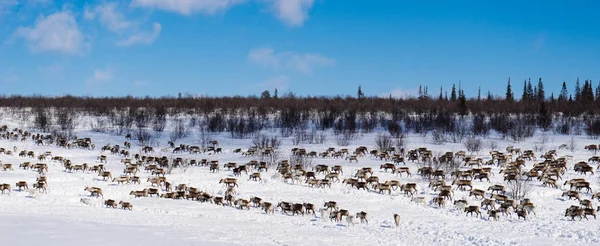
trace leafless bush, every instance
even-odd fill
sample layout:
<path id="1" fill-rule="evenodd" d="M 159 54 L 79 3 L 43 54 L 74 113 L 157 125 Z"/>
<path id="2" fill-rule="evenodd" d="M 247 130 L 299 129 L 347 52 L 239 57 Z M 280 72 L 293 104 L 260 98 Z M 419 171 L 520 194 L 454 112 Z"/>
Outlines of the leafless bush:
<path id="1" fill-rule="evenodd" d="M 525 123 L 520 122 L 516 122 L 513 127 L 512 126 L 509 130 L 509 135 L 512 140 L 517 142 L 522 141 L 527 138 L 529 138 L 533 136 L 535 130 L 535 126 L 529 125 Z"/>
<path id="2" fill-rule="evenodd" d="M 391 136 L 386 134 L 378 134 L 375 139 L 375 144 L 376 148 L 380 151 L 386 151 L 393 146 L 393 141 Z"/>
<path id="3" fill-rule="evenodd" d="M 42 108 L 37 108 L 36 110 L 35 108 L 35 113 L 34 124 L 35 128 L 43 132 L 48 132 L 51 124 L 50 120 L 51 120 L 46 111 L 46 109 Z"/>
<path id="4" fill-rule="evenodd" d="M 289 159 L 290 166 L 300 165 L 302 166 L 304 170 L 311 170 L 313 167 L 313 158 L 311 158 L 306 155 L 291 155 Z"/>
<path id="5" fill-rule="evenodd" d="M 575 152 L 576 149 L 577 151 L 578 145 L 577 147 L 577 143 L 574 138 L 575 137 L 571 137 L 570 142 L 569 140 L 568 147 L 569 151 L 573 152 L 571 153 Z"/>
<path id="6" fill-rule="evenodd" d="M 186 128 L 184 123 L 183 120 L 179 119 L 178 119 L 175 124 L 175 126 L 173 130 L 170 135 L 170 140 L 173 142 L 175 142 L 188 136 L 189 136 L 189 132 Z"/>
<path id="7" fill-rule="evenodd" d="M 448 137 L 451 142 L 454 143 L 458 143 L 462 142 L 465 137 L 467 136 L 468 128 L 464 122 L 460 120 L 456 120 L 453 126 L 447 132 Z"/>
<path id="8" fill-rule="evenodd" d="M 490 140 L 488 143 L 488 148 L 489 146 L 490 150 L 494 151 L 498 150 L 498 142 L 493 140 Z"/>
<path id="9" fill-rule="evenodd" d="M 434 130 L 432 133 L 432 139 L 434 144 L 437 145 L 441 145 L 445 143 L 446 142 L 446 138 L 442 132 L 438 130 Z"/>
<path id="10" fill-rule="evenodd" d="M 107 124 L 106 119 L 99 117 L 94 117 L 90 123 L 90 127 L 93 132 L 97 132 L 106 133 L 107 131 Z"/>
<path id="11" fill-rule="evenodd" d="M 336 135 L 336 141 L 339 146 L 348 146 L 350 145 L 352 140 L 356 138 L 355 133 L 353 133 L 350 131 L 344 131 L 340 134 Z"/>
<path id="12" fill-rule="evenodd" d="M 483 145 L 483 141 L 480 139 L 473 136 L 469 136 L 471 137 L 467 137 L 464 142 L 464 145 L 467 150 L 473 154 L 473 153 L 477 153 L 482 149 Z"/>
<path id="13" fill-rule="evenodd" d="M 77 114 L 74 109 L 65 108 L 61 108 L 56 110 L 56 122 L 59 126 L 62 131 L 71 132 L 75 129 L 76 125 L 76 120 Z"/>
<path id="14" fill-rule="evenodd" d="M 138 110 L 135 116 L 135 122 L 137 127 L 139 128 L 143 128 L 147 127 L 150 121 L 151 117 L 150 113 L 148 113 L 147 109 L 141 109 L 139 110 Z"/>
<path id="15" fill-rule="evenodd" d="M 164 116 L 157 116 L 153 119 L 152 124 L 152 129 L 156 132 L 163 132 L 166 126 L 167 120 L 166 121 L 166 116 L 162 115 Z"/>
<path id="16" fill-rule="evenodd" d="M 198 135 L 200 144 L 202 148 L 203 149 L 207 147 L 210 141 L 210 137 L 205 128 L 204 127 L 200 127 L 199 133 Z"/>
<path id="17" fill-rule="evenodd" d="M 265 162 L 269 165 L 267 166 L 275 166 L 278 162 L 282 160 L 282 156 L 283 156 L 282 150 L 276 149 L 271 152 L 271 155 L 261 155 L 260 160 L 260 161 Z"/>
<path id="18" fill-rule="evenodd" d="M 394 138 L 394 143 L 397 150 L 399 151 L 407 146 L 408 142 L 407 138 L 405 134 L 400 134 L 399 136 Z"/>
<path id="19" fill-rule="evenodd" d="M 537 152 L 544 152 L 546 149 L 547 144 L 549 140 L 549 137 L 545 134 L 543 134 L 540 138 L 538 142 L 534 143 L 534 150 Z"/>
<path id="20" fill-rule="evenodd" d="M 257 134 L 252 140 L 253 145 L 259 148 L 260 149 L 271 148 L 274 150 L 278 149 L 281 145 L 281 140 L 276 136 L 272 136 L 270 137 L 264 134 Z"/>
<path id="21" fill-rule="evenodd" d="M 527 181 L 524 179 L 518 179 L 507 183 L 506 187 L 508 193 L 512 198 L 516 200 L 520 200 L 528 196 L 528 195 L 534 186 L 531 181 Z"/>
<path id="22" fill-rule="evenodd" d="M 388 121 L 387 124 L 387 130 L 390 134 L 392 136 L 395 138 L 399 138 L 400 136 L 404 134 L 404 132 L 401 125 L 396 121 Z"/>
<path id="23" fill-rule="evenodd" d="M 152 136 L 147 129 L 140 127 L 138 127 L 134 132 L 133 137 L 138 145 L 145 146 L 150 144 L 152 139 Z"/>

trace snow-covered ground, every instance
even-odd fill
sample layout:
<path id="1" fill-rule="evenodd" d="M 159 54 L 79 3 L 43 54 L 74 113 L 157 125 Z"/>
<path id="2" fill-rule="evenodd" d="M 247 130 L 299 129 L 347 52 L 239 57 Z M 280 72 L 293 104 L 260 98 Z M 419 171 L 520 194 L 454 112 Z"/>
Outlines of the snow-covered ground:
<path id="1" fill-rule="evenodd" d="M 152 197 L 134 198 L 128 192 L 151 187 L 145 179 L 152 176 L 144 171 L 138 173 L 143 183 L 120 185 L 105 181 L 92 172 L 65 173 L 61 163 L 48 161 L 48 191 L 32 197 L 25 191 L 19 192 L 13 184 L 22 180 L 32 185 L 38 175 L 35 171 L 19 169 L 17 165 L 25 161 L 38 162 L 34 159 L 14 156 L 0 155 L 3 164 L 12 163 L 15 171 L 0 171 L 0 183 L 12 184 L 12 193 L 0 195 L 0 237 L 4 245 L 217 245 L 476 245 L 600 245 L 600 221 L 594 219 L 573 221 L 563 216 L 566 208 L 579 202 L 560 197 L 567 188 L 562 186 L 563 181 L 581 176 L 591 182 L 594 193 L 599 191 L 598 175 L 580 175 L 573 172 L 572 164 L 594 155 L 584 150 L 584 145 L 597 143 L 583 136 L 574 136 L 578 147 L 575 152 L 558 149 L 559 145 L 569 142 L 571 137 L 549 135 L 545 150 L 557 148 L 558 156 L 573 155 L 570 168 L 559 183 L 559 189 L 545 187 L 537 180 L 532 181 L 534 187 L 528 196 L 536 206 L 536 215 L 530 215 L 526 221 L 515 216 L 500 216 L 499 221 L 488 221 L 486 210 L 482 210 L 482 218 L 467 216 L 448 202 L 445 208 L 439 208 L 428 201 L 437 193 L 427 187 L 429 182 L 416 175 L 418 166 L 411 162 L 407 163 L 413 173 L 413 177 L 399 176 L 378 169 L 385 162 L 369 156 L 359 158 L 358 163 L 350 163 L 342 159 L 315 158 L 312 164 L 343 165 L 345 178 L 349 178 L 359 167 L 372 167 L 381 181 L 394 180 L 418 183 L 418 195 L 427 197 L 427 204 L 416 204 L 397 190 L 390 195 L 360 190 L 335 183 L 329 188 L 311 188 L 305 184 L 285 184 L 273 168 L 262 174 L 263 182 L 250 181 L 245 173 L 239 179 L 238 198 L 257 196 L 275 204 L 281 201 L 314 203 L 319 208 L 326 201 L 336 201 L 341 209 L 347 209 L 353 214 L 362 211 L 368 212 L 369 223 L 347 226 L 346 221 L 339 223 L 313 215 L 299 216 L 286 215 L 277 210 L 274 215 L 267 215 L 259 209 L 239 210 L 231 207 L 186 200 L 176 200 Z M 96 150 L 64 149 L 53 146 L 37 146 L 30 140 L 23 142 L 0 140 L 0 146 L 7 149 L 32 150 L 36 153 L 48 151 L 72 160 L 74 164 L 98 165 L 97 156 L 101 154 L 100 147 L 108 143 L 121 145 L 126 139 L 122 136 L 95 133 L 85 129 L 83 122 L 76 133 L 78 137 L 92 137 Z M 226 188 L 217 182 L 223 177 L 233 177 L 232 172 L 222 168 L 219 173 L 210 173 L 207 167 L 191 167 L 186 170 L 176 169 L 165 177 L 174 185 L 187 184 L 210 194 L 223 196 Z M 248 149 L 251 140 L 230 139 L 226 133 L 212 137 L 219 141 L 224 153 L 215 155 L 203 154 L 194 155 L 157 152 L 157 156 L 218 160 L 222 164 L 228 162 L 246 163 L 254 158 L 231 152 L 237 148 Z M 436 153 L 463 150 L 463 144 L 433 145 L 431 139 L 412 134 L 408 139 L 408 149 L 427 147 Z M 516 143 L 491 137 L 483 142 L 497 141 L 500 151 L 510 145 L 530 150 L 543 133 L 538 133 L 534 138 L 524 142 Z M 109 162 L 105 166 L 116 178 L 125 167 L 120 162 L 121 157 L 106 153 Z M 103 207 L 104 199 L 130 201 L 134 206 L 132 211 Z M 495 165 L 491 183 L 474 181 L 474 188 L 486 190 L 492 184 L 505 184 Z M 320 152 L 330 147 L 340 148 L 332 135 L 325 144 L 297 146 Z M 353 142 L 349 149 L 362 145 L 373 148 L 375 134 L 368 134 Z M 469 196 L 468 191 L 455 190 L 454 199 L 466 198 L 472 205 L 480 205 L 481 200 Z M 104 198 L 92 198 L 84 189 L 87 185 L 103 188 Z M 293 146 L 291 139 L 284 139 L 282 149 L 286 157 Z M 0 123 L 18 128 L 18 122 L 3 118 Z M 192 136 L 177 143 L 198 144 L 198 139 Z M 399 228 L 394 225 L 393 216 L 396 212 L 402 217 Z M 483 158 L 489 157 L 489 147 L 478 153 Z M 80 198 L 90 198 L 93 203 L 87 205 L 80 202 Z M 591 199 L 592 193 L 581 192 L 581 198 Z M 167 143 L 169 134 L 165 131 L 161 143 Z M 141 146 L 133 146 L 131 152 L 138 153 Z M 527 162 L 528 170 L 535 162 Z M 599 204 L 596 199 L 594 209 Z"/>

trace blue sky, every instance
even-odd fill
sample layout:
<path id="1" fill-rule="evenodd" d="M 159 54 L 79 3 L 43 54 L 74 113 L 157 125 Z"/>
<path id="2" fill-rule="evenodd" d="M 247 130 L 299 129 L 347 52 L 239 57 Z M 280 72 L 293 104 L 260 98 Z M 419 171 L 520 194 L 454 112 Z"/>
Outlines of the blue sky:
<path id="1" fill-rule="evenodd" d="M 510 76 L 516 96 L 520 97 L 523 80 L 530 78 L 536 82 L 541 76 L 547 91 L 557 93 L 563 80 L 567 82 L 569 91 L 573 91 L 576 78 L 593 80 L 594 88 L 600 80 L 600 19 L 597 14 L 600 1 L 430 1 L 302 0 L 108 0 L 90 1 L 68 0 L 0 0 L 0 94 L 114 96 L 158 96 L 184 94 L 216 96 L 231 95 L 258 95 L 262 90 L 278 88 L 280 95 L 290 91 L 298 95 L 355 95 L 359 84 L 367 96 L 415 94 L 419 84 L 428 86 L 430 94 L 437 95 L 441 85 L 445 89 L 460 81 L 468 96 L 476 96 L 478 86 L 497 95 L 504 95 L 507 80 Z"/>

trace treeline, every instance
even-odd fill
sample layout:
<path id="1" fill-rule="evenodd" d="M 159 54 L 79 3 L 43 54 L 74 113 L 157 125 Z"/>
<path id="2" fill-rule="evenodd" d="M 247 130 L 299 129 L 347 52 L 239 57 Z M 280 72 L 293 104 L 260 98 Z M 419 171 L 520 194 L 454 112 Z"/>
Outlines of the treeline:
<path id="1" fill-rule="evenodd" d="M 476 97 L 467 98 L 461 87 L 453 85 L 450 94 L 440 91 L 439 96 L 430 96 L 427 87 L 420 87 L 418 97 L 402 99 L 365 96 L 360 86 L 356 96 L 314 97 L 298 97 L 291 93 L 281 96 L 265 91 L 260 96 L 238 97 L 198 97 L 186 96 L 150 98 L 120 97 L 82 97 L 0 96 L 0 107 L 7 109 L 9 114 L 25 122 L 33 121 L 34 127 L 46 132 L 53 131 L 62 135 L 70 135 L 78 122 L 77 117 L 95 116 L 89 127 L 95 131 L 119 134 L 132 133 L 138 137 L 140 143 L 148 143 L 153 136 L 160 135 L 168 123 L 172 124 L 171 139 L 175 140 L 187 137 L 194 131 L 199 131 L 201 136 L 211 132 L 229 132 L 233 138 L 249 138 L 266 129 L 277 129 L 282 137 L 293 137 L 296 143 L 316 143 L 325 141 L 323 131 L 332 130 L 339 143 L 348 143 L 360 133 L 368 133 L 380 128 L 396 139 L 409 132 L 426 135 L 430 132 L 435 142 L 459 142 L 467 136 L 488 136 L 492 130 L 507 139 L 520 140 L 533 136 L 536 129 L 563 134 L 585 134 L 595 138 L 600 137 L 600 86 L 593 92 L 591 82 L 585 81 L 582 87 L 577 83 L 574 96 L 569 95 L 564 82 L 560 95 L 547 97 L 541 79 L 533 87 L 529 79 L 524 82 L 522 97 L 516 100 L 509 79 L 505 97 L 495 97 L 489 92 L 482 98 L 480 91 Z"/>

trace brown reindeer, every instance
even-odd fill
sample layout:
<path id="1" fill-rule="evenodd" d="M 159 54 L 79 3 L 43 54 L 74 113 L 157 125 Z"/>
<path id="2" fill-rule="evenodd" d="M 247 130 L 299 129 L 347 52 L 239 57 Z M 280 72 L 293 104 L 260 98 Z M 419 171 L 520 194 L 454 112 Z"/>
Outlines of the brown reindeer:
<path id="1" fill-rule="evenodd" d="M 464 209 L 464 212 L 465 210 L 467 217 L 469 213 L 473 216 L 473 212 L 474 213 L 478 216 L 481 217 L 481 213 L 479 207 L 480 206 L 469 206 Z"/>
<path id="2" fill-rule="evenodd" d="M 100 176 L 104 179 L 102 180 L 105 181 L 108 179 L 112 179 L 112 176 L 110 172 L 108 171 L 103 171 L 99 173 L 98 176 Z"/>
<path id="3" fill-rule="evenodd" d="M 18 182 L 17 182 L 15 186 L 20 190 L 18 191 L 21 191 L 23 187 L 25 190 L 28 189 L 28 185 L 26 181 L 20 181 Z"/>
<path id="4" fill-rule="evenodd" d="M 3 191 L 8 190 L 9 195 L 11 192 L 11 185 L 6 183 L 2 183 L 4 184 L 0 184 L 0 188 L 2 192 L 3 195 L 4 193 L 5 192 Z"/>
<path id="5" fill-rule="evenodd" d="M 131 195 L 132 195 L 137 198 L 140 197 L 147 197 L 148 195 L 146 188 L 145 190 L 137 191 L 132 191 L 128 194 Z"/>
<path id="6" fill-rule="evenodd" d="M 119 206 L 120 204 L 122 209 L 127 209 L 132 210 L 133 206 L 132 204 L 128 202 L 120 201 L 119 204 Z"/>
<path id="7" fill-rule="evenodd" d="M 109 199 L 107 201 L 106 199 L 104 203 L 107 208 L 110 207 L 117 208 L 117 204 L 115 200 Z"/>
<path id="8" fill-rule="evenodd" d="M 97 197 L 102 196 L 103 198 L 102 189 L 98 187 L 85 187 L 84 191 L 86 191 L 90 192 L 90 196 L 94 196 L 95 195 Z"/>
<path id="9" fill-rule="evenodd" d="M 237 183 L 237 179 L 235 178 L 224 178 L 220 180 L 219 183 L 222 183 L 229 186 L 237 186 L 239 187 Z"/>

